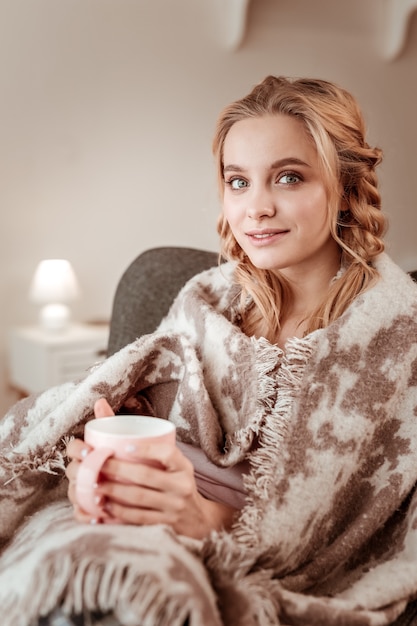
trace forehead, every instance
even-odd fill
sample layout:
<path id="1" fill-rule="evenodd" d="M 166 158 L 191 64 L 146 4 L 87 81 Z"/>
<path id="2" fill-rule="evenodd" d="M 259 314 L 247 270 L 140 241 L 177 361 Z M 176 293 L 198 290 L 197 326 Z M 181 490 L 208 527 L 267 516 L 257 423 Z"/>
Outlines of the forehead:
<path id="1" fill-rule="evenodd" d="M 314 143 L 303 122 L 296 117 L 283 114 L 275 114 L 243 119 L 237 122 L 231 127 L 225 139 L 223 149 L 223 160 L 225 165 L 231 162 L 238 162 L 241 158 L 262 159 L 293 157 L 315 159 L 317 155 Z"/>

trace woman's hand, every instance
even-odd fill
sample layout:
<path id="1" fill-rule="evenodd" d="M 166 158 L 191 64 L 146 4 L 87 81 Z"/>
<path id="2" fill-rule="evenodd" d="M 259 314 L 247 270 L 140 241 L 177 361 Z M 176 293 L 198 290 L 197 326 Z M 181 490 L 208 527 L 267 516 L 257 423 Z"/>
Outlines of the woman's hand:
<path id="1" fill-rule="evenodd" d="M 202 538 L 208 535 L 211 530 L 227 529 L 232 524 L 235 512 L 233 508 L 206 499 L 199 494 L 194 477 L 194 469 L 191 463 L 177 447 L 160 444 L 144 444 L 131 461 L 122 461 L 111 458 L 106 461 L 101 472 L 102 477 L 97 488 L 97 502 L 102 503 L 103 516 L 101 521 L 109 522 L 114 521 L 130 524 L 142 525 L 165 524 L 170 525 L 177 533 L 196 538 Z M 68 446 L 67 453 L 73 459 L 67 469 L 67 475 L 70 480 L 69 498 L 75 506 L 75 516 L 81 521 L 92 521 L 90 516 L 79 509 L 76 502 L 74 490 L 71 486 L 75 481 L 79 463 L 90 448 L 83 441 L 73 440 Z M 95 407 L 95 417 L 109 415 L 108 406 L 105 400 L 100 400 Z M 138 462 L 139 457 L 142 460 L 157 461 L 163 469 Z"/>
<path id="2" fill-rule="evenodd" d="M 177 533 L 196 538 L 204 538 L 212 529 L 228 528 L 232 523 L 235 511 L 231 508 L 208 500 L 199 494 L 195 481 L 193 466 L 177 447 L 160 444 L 147 444 L 142 446 L 136 460 L 132 455 L 132 462 L 122 461 L 111 458 L 103 465 L 102 478 L 98 486 L 97 494 L 105 499 L 104 511 L 124 523 L 140 525 L 166 524 L 171 526 Z M 140 455 L 140 460 L 158 461 L 165 469 L 148 465 L 137 461 Z"/>
<path id="3" fill-rule="evenodd" d="M 68 496 L 71 503 L 73 504 L 75 517 L 80 521 L 88 522 L 92 523 L 97 520 L 92 519 L 91 515 L 85 512 L 79 507 L 76 499 L 75 488 L 77 474 L 80 463 L 85 456 L 89 453 L 92 448 L 81 439 L 74 439 L 69 442 L 66 452 L 68 457 L 72 459 L 66 469 L 66 475 L 69 481 Z M 103 397 L 94 404 L 94 414 L 96 418 L 112 416 L 114 413 L 107 401 Z"/>

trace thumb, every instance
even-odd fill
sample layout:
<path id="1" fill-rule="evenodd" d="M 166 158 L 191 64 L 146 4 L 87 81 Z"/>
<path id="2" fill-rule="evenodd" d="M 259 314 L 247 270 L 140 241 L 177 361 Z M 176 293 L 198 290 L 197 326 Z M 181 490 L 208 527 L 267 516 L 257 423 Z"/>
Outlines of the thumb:
<path id="1" fill-rule="evenodd" d="M 105 398 L 101 398 L 95 402 L 94 407 L 94 413 L 96 418 L 106 417 L 113 416 L 114 412 Z"/>

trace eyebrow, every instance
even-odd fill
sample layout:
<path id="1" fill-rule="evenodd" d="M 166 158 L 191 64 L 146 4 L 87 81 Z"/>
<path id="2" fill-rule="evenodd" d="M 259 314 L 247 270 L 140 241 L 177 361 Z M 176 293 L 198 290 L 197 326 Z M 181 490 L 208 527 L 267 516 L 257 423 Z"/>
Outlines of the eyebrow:
<path id="1" fill-rule="evenodd" d="M 270 166 L 270 169 L 274 169 L 291 165 L 296 165 L 308 167 L 312 167 L 309 164 L 298 158 L 294 157 L 287 157 L 273 162 Z M 223 167 L 223 172 L 233 171 L 242 172 L 246 169 L 238 165 L 232 164 Z"/>

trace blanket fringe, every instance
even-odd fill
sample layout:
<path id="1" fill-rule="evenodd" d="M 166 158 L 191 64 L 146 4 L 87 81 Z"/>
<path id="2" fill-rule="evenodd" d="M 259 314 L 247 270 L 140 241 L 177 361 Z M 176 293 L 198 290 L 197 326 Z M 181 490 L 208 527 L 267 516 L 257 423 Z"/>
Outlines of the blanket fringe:
<path id="1" fill-rule="evenodd" d="M 146 621 L 156 626 L 183 626 L 193 610 L 179 599 L 161 593 L 160 585 L 146 573 L 139 576 L 129 573 L 128 568 L 119 570 L 106 564 L 102 565 L 94 565 L 88 562 L 81 562 L 75 573 L 70 557 L 66 556 L 59 562 L 59 571 L 55 564 L 44 563 L 42 575 L 33 580 L 32 589 L 26 589 L 24 601 L 14 596 L 9 597 L 10 602 L 3 606 L 2 626 L 26 626 L 34 620 L 53 612 L 61 602 L 63 611 L 69 614 L 81 614 L 86 611 L 100 611 L 105 614 L 111 611 L 123 626 L 137 626 L 138 622 Z"/>
<path id="2" fill-rule="evenodd" d="M 242 563 L 246 561 L 248 556 L 242 549 L 241 554 L 237 555 L 236 548 L 228 537 L 222 547 L 227 546 L 227 550 L 222 551 L 227 563 L 218 560 L 213 550 L 213 544 L 203 550 L 205 564 L 211 574 L 213 587 L 217 590 L 221 612 L 225 624 L 229 626 L 276 626 L 280 624 L 278 617 L 280 611 L 277 596 L 274 592 L 275 584 L 272 580 L 273 573 L 268 570 L 262 570 L 250 573 L 248 566 L 245 572 L 242 571 Z M 236 569 L 237 557 L 241 560 L 240 567 Z M 219 537 L 212 537 L 213 543 L 219 541 Z"/>
<path id="3" fill-rule="evenodd" d="M 91 611 L 112 612 L 120 622 L 122 626 L 137 626 L 138 621 L 155 624 L 155 626 L 183 626 L 190 612 L 190 608 L 179 598 L 170 597 L 166 594 L 161 592 L 161 587 L 157 580 L 147 573 L 139 575 L 126 566 L 118 567 L 114 564 L 92 564 L 88 561 L 80 563 L 76 573 L 71 572 L 73 579 L 68 578 L 73 587 L 68 590 L 63 602 L 64 611 L 79 614 L 86 610 Z"/>
<path id="4" fill-rule="evenodd" d="M 66 462 L 66 455 L 65 450 L 57 446 L 53 446 L 46 450 L 45 454 L 32 457 L 26 457 L 12 451 L 10 455 L 0 457 L 0 466 L 10 477 L 2 483 L 5 486 L 17 479 L 27 472 L 44 472 L 53 475 L 58 475 L 65 472 Z"/>
<path id="5" fill-rule="evenodd" d="M 320 330 L 304 339 L 295 338 L 288 341 L 286 354 L 282 353 L 282 360 L 279 368 L 265 384 L 268 391 L 273 389 L 277 390 L 277 394 L 273 401 L 272 410 L 263 412 L 264 419 L 258 442 L 259 446 L 250 457 L 251 470 L 248 475 L 244 478 L 247 491 L 247 503 L 242 511 L 238 521 L 233 530 L 236 541 L 244 545 L 246 549 L 255 550 L 262 540 L 260 511 L 264 508 L 258 504 L 267 502 L 271 495 L 271 488 L 279 479 L 278 468 L 282 466 L 277 460 L 290 426 L 291 414 L 294 404 L 294 399 L 298 390 L 305 368 L 313 349 L 314 338 Z M 267 350 L 267 343 L 259 342 L 259 351 Z M 261 357 L 259 363 L 262 371 L 264 361 Z M 266 375 L 259 371 L 259 379 Z"/>
<path id="6" fill-rule="evenodd" d="M 228 435 L 227 442 L 227 448 L 232 450 L 235 445 L 240 449 L 248 450 L 253 442 L 253 434 L 258 433 L 265 415 L 270 414 L 276 402 L 276 385 L 275 381 L 277 368 L 279 364 L 282 352 L 279 348 L 263 338 L 257 339 L 253 337 L 250 339 L 255 355 L 255 365 L 257 380 L 256 409 L 255 415 L 250 420 L 250 425 L 234 432 L 233 435 Z"/>
<path id="7" fill-rule="evenodd" d="M 106 525 L 91 526 L 74 521 L 71 507 L 56 502 L 31 518 L 20 534 L 5 553 L 3 567 L 0 571 L 0 597 L 2 609 L 2 626 L 26 626 L 51 613 L 59 606 L 68 614 L 82 614 L 90 611 L 114 614 L 122 626 L 136 626 L 140 623 L 156 626 L 183 626 L 188 617 L 190 626 L 199 626 L 206 623 L 212 626 L 222 626 L 215 595 L 205 568 L 198 555 L 190 553 L 170 528 L 162 526 L 146 527 L 125 526 L 122 534 L 120 526 Z M 4 593 L 4 583 L 9 580 L 9 591 Z"/>

